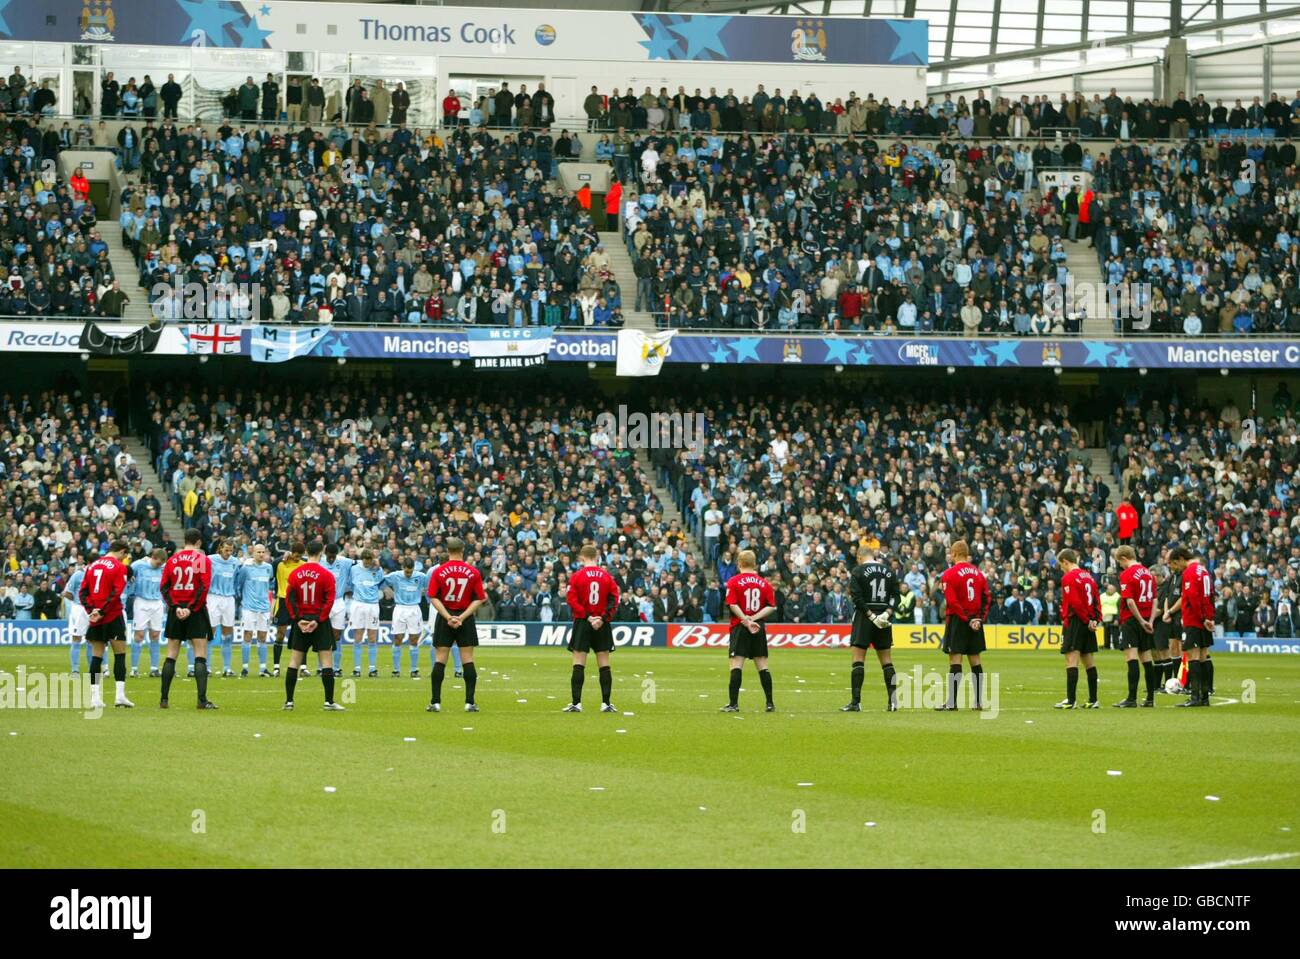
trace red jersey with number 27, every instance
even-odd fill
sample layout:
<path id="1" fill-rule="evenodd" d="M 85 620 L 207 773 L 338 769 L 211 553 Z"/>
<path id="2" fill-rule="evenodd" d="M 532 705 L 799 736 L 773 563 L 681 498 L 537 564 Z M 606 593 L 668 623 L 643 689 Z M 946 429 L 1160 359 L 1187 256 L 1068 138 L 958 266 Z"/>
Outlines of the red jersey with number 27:
<path id="1" fill-rule="evenodd" d="M 161 593 L 170 607 L 183 607 L 195 611 L 202 608 L 205 604 L 211 581 L 211 564 L 207 555 L 196 549 L 183 549 L 169 557 L 164 565 L 161 583 Z"/>
<path id="2" fill-rule="evenodd" d="M 948 618 L 955 617 L 968 622 L 973 619 L 985 620 L 992 599 L 986 577 L 977 567 L 967 562 L 955 563 L 940 577 L 943 584 Z"/>
<path id="3" fill-rule="evenodd" d="M 481 575 L 475 567 L 461 560 L 450 560 L 437 567 L 430 576 L 427 594 L 430 599 L 438 599 L 451 614 L 458 614 L 466 610 L 474 600 L 484 600 L 486 596 Z"/>
<path id="4" fill-rule="evenodd" d="M 335 579 L 332 573 L 317 562 L 308 562 L 296 568 L 287 578 L 285 599 L 291 620 L 295 622 L 302 620 L 324 621 L 329 615 L 335 600 Z"/>
<path id="5" fill-rule="evenodd" d="M 79 601 L 88 612 L 100 610 L 100 624 L 116 621 L 123 613 L 121 597 L 126 585 L 129 573 L 128 567 L 115 557 L 108 555 L 96 560 L 87 567 L 80 590 Z"/>
<path id="6" fill-rule="evenodd" d="M 1138 563 L 1132 563 L 1120 574 L 1120 592 L 1121 600 L 1119 622 L 1124 623 L 1134 618 L 1127 601 L 1131 599 L 1137 607 L 1142 619 L 1147 620 L 1151 619 L 1157 589 L 1154 577 L 1147 568 Z"/>
<path id="7" fill-rule="evenodd" d="M 587 566 L 579 569 L 571 575 L 566 596 L 567 601 L 576 621 L 598 616 L 610 622 L 618 606 L 620 594 L 616 581 L 606 570 L 597 566 Z"/>
<path id="8" fill-rule="evenodd" d="M 746 615 L 751 617 L 766 607 L 776 605 L 774 589 L 765 578 L 755 573 L 737 573 L 728 580 L 726 587 L 726 603 L 729 607 L 733 605 L 740 608 Z M 729 623 L 733 628 L 741 623 L 741 619 L 733 615 Z"/>

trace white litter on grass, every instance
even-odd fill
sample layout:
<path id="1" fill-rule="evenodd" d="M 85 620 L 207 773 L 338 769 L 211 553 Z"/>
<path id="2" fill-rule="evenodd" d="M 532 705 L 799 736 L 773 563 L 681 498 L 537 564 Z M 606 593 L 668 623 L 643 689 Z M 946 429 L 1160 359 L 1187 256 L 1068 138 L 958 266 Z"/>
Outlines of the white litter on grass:
<path id="1" fill-rule="evenodd" d="M 1284 826 L 1279 828 L 1281 829 L 1280 830 L 1284 832 L 1290 832 L 1292 827 L 1288 827 Z"/>
<path id="2" fill-rule="evenodd" d="M 700 806 L 697 808 L 701 811 L 707 811 L 705 806 Z"/>
<path id="3" fill-rule="evenodd" d="M 798 679 L 798 683 L 803 684 L 807 683 L 806 682 L 806 680 L 802 679 Z"/>
<path id="4" fill-rule="evenodd" d="M 616 729 L 616 733 L 625 733 L 628 731 L 625 729 Z"/>
<path id="5" fill-rule="evenodd" d="M 870 828 L 874 827 L 878 824 L 873 821 L 868 821 L 864 823 L 864 826 Z"/>
<path id="6" fill-rule="evenodd" d="M 605 787 L 593 786 L 594 787 L 589 787 L 589 791 L 605 791 Z"/>
<path id="7" fill-rule="evenodd" d="M 1025 723 L 1028 724 L 1034 724 L 1034 721 L 1032 720 L 1026 720 Z"/>
<path id="8" fill-rule="evenodd" d="M 463 731 L 473 731 L 473 727 L 462 727 Z"/>
<path id="9" fill-rule="evenodd" d="M 552 695 L 548 695 L 546 698 L 549 700 L 554 700 L 556 697 Z"/>
<path id="10" fill-rule="evenodd" d="M 8 734 L 12 737 L 16 737 L 18 734 L 16 731 L 12 731 Z"/>
<path id="11" fill-rule="evenodd" d="M 800 782 L 795 785 L 802 787 L 810 787 L 815 784 L 811 782 Z"/>
<path id="12" fill-rule="evenodd" d="M 706 699 L 708 698 L 708 694 L 699 694 L 699 698 Z"/>
<path id="13" fill-rule="evenodd" d="M 520 698 L 522 699 L 517 699 L 517 703 L 522 704 L 526 704 L 528 699 L 524 698 Z"/>
<path id="14" fill-rule="evenodd" d="M 387 772 L 391 772 L 395 770 L 394 769 L 393 767 L 390 767 L 386 769 Z"/>
<path id="15" fill-rule="evenodd" d="M 330 786 L 324 786 L 324 792 L 329 793 L 334 793 L 337 791 L 336 787 Z"/>
<path id="16" fill-rule="evenodd" d="M 634 716 L 634 713 L 630 711 L 626 711 L 622 714 L 625 716 Z"/>
<path id="17" fill-rule="evenodd" d="M 1122 775 L 1122 771 L 1116 770 L 1107 770 L 1107 775 L 1117 777 Z"/>
<path id="18" fill-rule="evenodd" d="M 1212 795 L 1208 795 L 1204 797 L 1207 801 L 1216 802 L 1220 800 L 1220 797 Z"/>
<path id="19" fill-rule="evenodd" d="M 416 741 L 416 737 L 404 737 L 404 742 L 414 742 Z"/>
<path id="20" fill-rule="evenodd" d="M 263 734 L 259 733 L 255 733 L 253 738 L 261 738 Z"/>

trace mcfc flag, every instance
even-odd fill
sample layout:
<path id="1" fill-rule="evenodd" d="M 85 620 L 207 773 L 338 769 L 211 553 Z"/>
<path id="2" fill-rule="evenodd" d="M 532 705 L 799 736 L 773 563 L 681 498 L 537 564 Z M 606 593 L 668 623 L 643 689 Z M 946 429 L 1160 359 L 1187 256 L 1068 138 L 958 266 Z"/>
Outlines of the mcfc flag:
<path id="1" fill-rule="evenodd" d="M 545 365 L 551 344 L 553 330 L 548 327 L 522 327 L 518 328 L 498 327 L 469 327 L 465 329 L 470 355 L 473 359 L 475 369 L 513 369 Z"/>
<path id="2" fill-rule="evenodd" d="M 253 327 L 250 345 L 251 357 L 254 362 L 271 363 L 283 362 L 299 357 L 309 355 L 329 331 L 329 327 L 279 327 L 258 325 Z"/>
<path id="3" fill-rule="evenodd" d="M 650 332 L 633 329 L 623 329 L 618 332 L 616 370 L 616 376 L 655 376 L 661 372 L 664 362 L 671 352 L 671 341 L 677 331 L 673 330 Z"/>
<path id="4" fill-rule="evenodd" d="M 87 321 L 81 335 L 79 345 L 80 349 L 95 355 L 106 356 L 134 355 L 153 352 L 157 347 L 163 331 L 162 322 L 154 321 L 130 334 L 119 336 L 106 333 L 93 321 Z"/>
<path id="5" fill-rule="evenodd" d="M 186 331 L 186 337 L 190 353 L 197 355 L 237 355 L 240 351 L 241 339 L 239 327 L 218 323 L 209 324 L 188 324 Z"/>

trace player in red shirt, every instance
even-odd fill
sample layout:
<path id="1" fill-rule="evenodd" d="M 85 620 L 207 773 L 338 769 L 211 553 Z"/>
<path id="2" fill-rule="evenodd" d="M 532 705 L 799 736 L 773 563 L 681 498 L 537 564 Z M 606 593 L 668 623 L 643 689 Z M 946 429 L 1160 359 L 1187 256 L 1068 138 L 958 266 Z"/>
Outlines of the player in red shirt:
<path id="1" fill-rule="evenodd" d="M 1061 652 L 1066 656 L 1067 670 L 1067 694 L 1065 699 L 1055 706 L 1059 709 L 1075 709 L 1080 659 L 1085 667 L 1090 698 L 1083 708 L 1098 709 L 1098 674 L 1094 661 L 1098 646 L 1095 631 L 1101 626 L 1100 592 L 1092 575 L 1078 565 L 1079 557 L 1075 550 L 1066 548 L 1060 551 L 1057 558 L 1064 575 L 1061 582 L 1062 637 Z"/>
<path id="2" fill-rule="evenodd" d="M 103 708 L 102 671 L 106 645 L 111 645 L 114 654 L 115 706 L 126 708 L 133 706 L 125 694 L 126 664 L 126 635 L 122 599 L 130 574 L 129 568 L 124 561 L 130 547 L 124 540 L 111 541 L 107 554 L 91 563 L 85 571 L 78 599 L 88 614 L 89 623 L 86 639 L 90 647 L 91 709 Z"/>
<path id="3" fill-rule="evenodd" d="M 611 713 L 618 712 L 610 701 L 612 690 L 612 674 L 608 658 L 614 647 L 612 623 L 620 598 L 619 588 L 613 577 L 598 565 L 598 550 L 588 543 L 579 550 L 580 568 L 571 575 L 567 590 L 567 602 L 575 620 L 568 647 L 572 654 L 571 703 L 564 708 L 563 712 L 581 712 L 581 696 L 585 678 L 585 666 L 589 651 L 596 652 L 602 700 L 601 712 Z"/>
<path id="4" fill-rule="evenodd" d="M 433 628 L 434 662 L 432 677 L 432 699 L 426 711 L 441 712 L 441 691 L 448 660 L 453 644 L 461 650 L 465 687 L 465 712 L 478 712 L 475 695 L 477 673 L 474 661 L 474 649 L 479 644 L 474 614 L 486 598 L 482 577 L 475 567 L 464 561 L 464 542 L 456 537 L 447 540 L 448 559 L 430 574 L 427 596 L 437 617 Z"/>
<path id="5" fill-rule="evenodd" d="M 754 661 L 766 700 L 766 712 L 775 712 L 772 678 L 767 664 L 768 650 L 764 621 L 776 611 L 775 592 L 770 583 L 756 572 L 757 562 L 755 553 L 751 550 L 742 550 L 737 557 L 738 572 L 726 582 L 725 603 L 731 612 L 729 644 L 730 671 L 729 692 L 729 703 L 722 708 L 722 712 L 739 712 L 738 704 L 744 661 L 749 658 Z"/>
<path id="6" fill-rule="evenodd" d="M 295 688 L 308 650 L 314 650 L 318 657 L 325 700 L 323 708 L 327 711 L 344 711 L 344 707 L 334 702 L 335 673 L 333 667 L 334 636 L 330 621 L 336 590 L 334 575 L 319 562 L 325 545 L 320 539 L 312 539 L 305 547 L 306 561 L 291 572 L 286 582 L 285 602 L 291 624 L 289 644 L 291 659 L 285 674 L 286 695 L 285 710 L 293 710 Z"/>
<path id="7" fill-rule="evenodd" d="M 1154 610 L 1157 588 L 1155 578 L 1147 568 L 1137 561 L 1135 549 L 1124 544 L 1114 551 L 1114 558 L 1121 569 L 1120 584 L 1120 647 L 1125 650 L 1127 666 L 1128 697 L 1115 705 L 1124 709 L 1139 706 L 1136 697 L 1140 668 L 1145 678 L 1146 696 L 1140 705 L 1153 708 L 1158 679 L 1152 657 L 1154 645 Z"/>
<path id="8" fill-rule="evenodd" d="M 185 532 L 184 547 L 169 558 L 164 565 L 161 583 L 161 592 L 168 609 L 164 632 L 168 645 L 162 672 L 160 708 L 168 708 L 170 687 L 175 675 L 176 663 L 181 643 L 187 641 L 191 642 L 199 709 L 215 709 L 216 705 L 208 700 L 206 694 L 208 677 L 207 646 L 212 634 L 206 601 L 211 581 L 211 565 L 207 555 L 201 548 L 202 536 L 196 528 Z"/>
<path id="9" fill-rule="evenodd" d="M 962 657 L 966 656 L 970 664 L 974 698 L 973 709 L 978 711 L 984 708 L 983 672 L 980 655 L 987 647 L 982 629 L 991 603 L 991 594 L 986 577 L 971 561 L 970 549 L 964 540 L 957 540 L 950 546 L 949 557 L 952 564 L 942 575 L 946 607 L 946 621 L 942 649 L 950 658 L 947 695 L 944 706 L 936 707 L 936 711 L 954 711 L 958 709 L 957 696 L 962 680 Z"/>
<path id="10" fill-rule="evenodd" d="M 1174 573 L 1181 573 L 1181 599 L 1182 645 L 1188 659 L 1188 684 L 1190 695 L 1187 701 L 1177 705 L 1192 707 L 1210 705 L 1209 700 L 1213 687 L 1213 665 L 1209 657 L 1213 641 L 1214 619 L 1214 581 L 1208 570 L 1187 547 L 1178 546 L 1169 553 L 1169 564 Z"/>

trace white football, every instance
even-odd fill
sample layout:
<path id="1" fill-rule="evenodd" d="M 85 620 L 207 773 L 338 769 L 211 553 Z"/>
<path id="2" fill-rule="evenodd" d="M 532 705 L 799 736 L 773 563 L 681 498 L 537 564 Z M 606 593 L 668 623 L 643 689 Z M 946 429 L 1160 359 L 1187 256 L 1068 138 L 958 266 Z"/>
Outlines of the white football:
<path id="1" fill-rule="evenodd" d="M 1165 689 L 1167 693 L 1175 695 L 1182 692 L 1182 686 L 1179 679 L 1176 677 L 1172 677 L 1166 682 Z"/>

